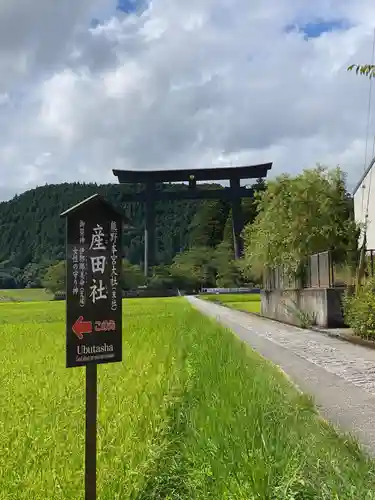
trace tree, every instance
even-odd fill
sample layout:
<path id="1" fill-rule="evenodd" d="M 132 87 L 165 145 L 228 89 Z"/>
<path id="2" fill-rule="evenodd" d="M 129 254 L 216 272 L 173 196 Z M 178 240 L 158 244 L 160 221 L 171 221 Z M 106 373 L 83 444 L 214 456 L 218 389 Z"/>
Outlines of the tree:
<path id="1" fill-rule="evenodd" d="M 145 284 L 145 278 L 143 273 L 139 265 L 134 265 L 130 263 L 127 259 L 123 259 L 122 264 L 122 286 L 123 290 L 134 290 L 141 286 Z"/>
<path id="2" fill-rule="evenodd" d="M 308 255 L 327 250 L 334 250 L 339 255 L 357 247 L 358 229 L 352 217 L 352 200 L 345 189 L 345 176 L 339 168 L 331 170 L 319 166 L 314 169 L 307 170 L 295 177 L 283 175 L 274 180 L 268 182 L 268 189 L 257 196 L 257 203 L 259 212 L 253 224 L 246 226 L 244 231 L 245 249 L 245 266 L 256 275 L 261 274 L 265 268 L 272 268 L 282 265 L 287 273 L 297 273 Z"/>
<path id="3" fill-rule="evenodd" d="M 186 288 L 210 287 L 215 285 L 215 275 L 216 271 L 213 262 L 214 250 L 206 247 L 196 247 L 181 253 L 176 256 L 171 267 L 171 274 L 180 288 L 188 287 Z"/>
<path id="4" fill-rule="evenodd" d="M 262 280 L 263 282 L 262 272 L 256 272 L 253 268 L 248 266 L 248 264 L 245 259 L 240 259 L 236 264 L 241 276 L 241 281 L 244 286 L 250 286 L 258 288 L 262 288 Z"/>
<path id="5" fill-rule="evenodd" d="M 355 71 L 358 76 L 358 74 L 363 75 L 369 77 L 370 79 L 374 77 L 375 75 L 375 65 L 369 64 L 362 65 L 352 64 L 347 69 L 347 71 Z"/>
<path id="6" fill-rule="evenodd" d="M 265 191 L 266 187 L 265 179 L 257 179 L 256 183 L 252 185 L 252 187 L 254 194 L 254 198 L 244 198 L 242 201 L 242 207 L 243 227 L 250 223 L 250 224 L 254 221 L 257 214 L 257 204 L 255 198 L 256 194 Z M 232 216 L 232 212 L 230 209 L 228 215 L 224 228 L 223 233 L 223 241 L 233 246 L 233 239 Z"/>
<path id="7" fill-rule="evenodd" d="M 148 287 L 155 290 L 166 290 L 174 288 L 176 284 L 174 279 L 171 275 L 169 266 L 163 266 L 161 265 L 153 267 L 152 271 L 152 275 L 148 281 Z"/>
<path id="8" fill-rule="evenodd" d="M 215 250 L 213 261 L 216 271 L 216 286 L 227 288 L 237 287 L 241 285 L 241 276 L 240 269 L 234 258 L 233 244 L 223 241 Z"/>
<path id="9" fill-rule="evenodd" d="M 220 200 L 206 200 L 201 203 L 200 208 L 195 214 L 189 227 L 189 239 L 190 247 L 214 247 L 222 241 L 224 228 L 229 212 L 229 206 L 228 202 Z"/>
<path id="10" fill-rule="evenodd" d="M 47 268 L 47 270 L 42 283 L 45 288 L 53 293 L 60 292 L 65 292 L 66 270 L 65 261 L 61 261 Z"/>
<path id="11" fill-rule="evenodd" d="M 22 283 L 23 286 L 29 288 L 40 288 L 42 285 L 42 280 L 47 270 L 51 263 L 46 263 L 42 262 L 40 263 L 36 263 L 32 262 L 32 263 L 27 264 L 20 274 Z"/>

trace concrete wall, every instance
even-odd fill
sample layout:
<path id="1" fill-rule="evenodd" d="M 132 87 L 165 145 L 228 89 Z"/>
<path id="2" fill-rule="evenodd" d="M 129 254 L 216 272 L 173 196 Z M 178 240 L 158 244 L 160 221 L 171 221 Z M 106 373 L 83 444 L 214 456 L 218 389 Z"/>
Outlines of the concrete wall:
<path id="1" fill-rule="evenodd" d="M 375 249 L 375 163 L 370 169 L 354 193 L 354 207 L 355 219 L 357 223 L 365 223 L 366 210 L 368 205 L 368 216 L 369 214 L 367 232 L 367 249 Z"/>
<path id="2" fill-rule="evenodd" d="M 263 290 L 261 293 L 261 314 L 266 317 L 301 326 L 301 318 L 307 314 L 315 325 L 325 328 L 335 327 L 337 328 L 345 326 L 341 308 L 341 299 L 345 289 L 343 288 L 310 288 L 308 289 L 274 290 L 270 291 Z"/>

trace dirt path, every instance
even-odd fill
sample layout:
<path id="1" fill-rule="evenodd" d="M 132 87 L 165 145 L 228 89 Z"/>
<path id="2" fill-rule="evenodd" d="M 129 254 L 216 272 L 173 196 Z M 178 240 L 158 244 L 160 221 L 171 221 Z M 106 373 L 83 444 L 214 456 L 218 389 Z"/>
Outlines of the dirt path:
<path id="1" fill-rule="evenodd" d="M 192 297 L 187 297 L 191 304 L 203 313 L 218 320 L 222 324 L 235 332 L 237 336 L 250 345 L 263 356 L 282 368 L 285 372 L 301 390 L 313 396 L 322 415 L 343 430 L 352 433 L 368 451 L 375 458 L 375 350 L 351 344 L 338 339 L 329 337 L 321 333 L 281 324 L 270 320 L 250 315 Z"/>

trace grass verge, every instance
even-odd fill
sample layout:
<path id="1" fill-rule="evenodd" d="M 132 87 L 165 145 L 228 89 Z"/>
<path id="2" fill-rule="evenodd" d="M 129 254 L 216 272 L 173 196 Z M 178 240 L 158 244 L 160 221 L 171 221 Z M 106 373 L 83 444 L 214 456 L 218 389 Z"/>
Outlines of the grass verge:
<path id="1" fill-rule="evenodd" d="M 199 298 L 220 304 L 221 304 L 234 309 L 247 312 L 256 313 L 260 314 L 261 308 L 261 303 L 260 294 L 214 294 L 204 295 L 202 294 Z"/>
<path id="2" fill-rule="evenodd" d="M 98 497 L 102 500 L 179 500 L 242 500 L 375 499 L 375 466 L 352 443 L 336 435 L 332 428 L 319 419 L 309 398 L 299 393 L 278 370 L 235 338 L 232 333 L 193 310 L 183 298 L 124 300 L 124 363 L 99 366 L 99 406 Z M 64 303 L 52 303 L 0 304 L 0 313 L 2 349 L 0 353 L 1 400 L 0 413 L 0 500 L 78 500 L 83 498 L 84 398 L 84 369 L 64 369 Z"/>

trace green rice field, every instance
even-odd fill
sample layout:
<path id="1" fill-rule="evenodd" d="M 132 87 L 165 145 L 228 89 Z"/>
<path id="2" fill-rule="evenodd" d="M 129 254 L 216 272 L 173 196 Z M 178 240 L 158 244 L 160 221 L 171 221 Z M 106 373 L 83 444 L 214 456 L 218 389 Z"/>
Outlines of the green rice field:
<path id="1" fill-rule="evenodd" d="M 207 295 L 201 295 L 200 298 L 223 305 L 238 310 L 252 313 L 256 313 L 260 314 L 260 299 L 260 294 L 211 294 Z"/>
<path id="2" fill-rule="evenodd" d="M 375 466 L 362 453 L 352 440 L 339 437 L 331 427 L 319 418 L 310 399 L 296 390 L 279 370 L 244 345 L 230 332 L 191 308 L 184 298 L 165 299 L 132 299 L 124 301 L 124 363 L 98 366 L 99 419 L 98 428 L 98 500 L 196 500 L 245 500 L 375 499 Z M 65 369 L 64 302 L 59 302 L 0 303 L 0 331 L 2 348 L 0 352 L 0 500 L 84 500 L 84 368 Z"/>

